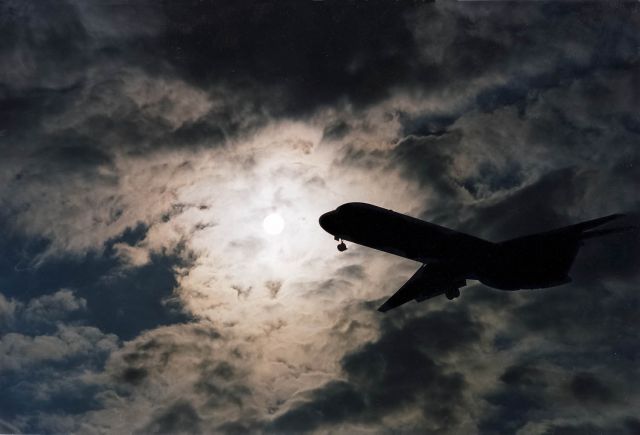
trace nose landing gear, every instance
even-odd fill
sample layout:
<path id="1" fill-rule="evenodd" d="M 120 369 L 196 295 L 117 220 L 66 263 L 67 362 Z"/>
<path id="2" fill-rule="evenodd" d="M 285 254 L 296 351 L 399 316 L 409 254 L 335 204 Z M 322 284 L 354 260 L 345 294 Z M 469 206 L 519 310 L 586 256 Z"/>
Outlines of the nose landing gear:
<path id="1" fill-rule="evenodd" d="M 347 248 L 346 243 L 342 242 L 341 243 L 337 245 L 337 247 L 338 251 L 342 252 L 348 249 Z"/>

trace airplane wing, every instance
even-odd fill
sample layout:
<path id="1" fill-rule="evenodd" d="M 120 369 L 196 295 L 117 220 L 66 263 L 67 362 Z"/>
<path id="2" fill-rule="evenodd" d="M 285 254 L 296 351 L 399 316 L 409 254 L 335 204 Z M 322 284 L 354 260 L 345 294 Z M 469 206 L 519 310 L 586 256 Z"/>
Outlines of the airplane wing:
<path id="1" fill-rule="evenodd" d="M 436 264 L 423 264 L 406 283 L 383 304 L 377 310 L 381 312 L 385 312 L 401 305 L 414 299 L 419 302 L 444 294 L 448 288 L 458 288 L 466 285 L 466 280 L 455 277 L 455 273 L 444 265 Z"/>

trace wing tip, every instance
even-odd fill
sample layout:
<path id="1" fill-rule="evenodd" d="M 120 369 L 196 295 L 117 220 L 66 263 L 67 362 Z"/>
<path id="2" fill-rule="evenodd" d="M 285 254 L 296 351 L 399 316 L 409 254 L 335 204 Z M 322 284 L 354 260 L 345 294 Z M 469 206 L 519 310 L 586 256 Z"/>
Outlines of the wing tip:
<path id="1" fill-rule="evenodd" d="M 391 305 L 386 302 L 379 307 L 378 307 L 377 311 L 383 313 L 387 312 L 388 311 L 393 308 Z"/>

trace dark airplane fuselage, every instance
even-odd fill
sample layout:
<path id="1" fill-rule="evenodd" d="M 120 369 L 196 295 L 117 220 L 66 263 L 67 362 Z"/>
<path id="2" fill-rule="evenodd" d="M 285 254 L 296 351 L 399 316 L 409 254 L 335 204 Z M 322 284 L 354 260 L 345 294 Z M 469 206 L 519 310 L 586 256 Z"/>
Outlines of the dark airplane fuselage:
<path id="1" fill-rule="evenodd" d="M 579 238 L 564 234 L 541 234 L 519 238 L 500 243 L 494 243 L 449 229 L 386 209 L 363 203 L 349 203 L 321 216 L 320 221 L 321 227 L 337 238 L 421 262 L 439 264 L 438 273 L 454 280 L 475 279 L 491 287 L 507 290 L 542 288 L 559 285 L 570 281 L 568 274 L 581 242 Z"/>

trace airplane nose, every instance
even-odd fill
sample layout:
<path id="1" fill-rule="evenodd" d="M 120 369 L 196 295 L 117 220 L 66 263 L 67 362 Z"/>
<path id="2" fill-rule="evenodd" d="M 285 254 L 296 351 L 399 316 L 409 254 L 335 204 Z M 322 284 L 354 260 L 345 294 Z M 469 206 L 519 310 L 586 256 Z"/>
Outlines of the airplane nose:
<path id="1" fill-rule="evenodd" d="M 332 216 L 332 212 L 330 212 L 323 214 L 319 219 L 319 223 L 322 228 L 329 233 L 332 233 L 331 228 Z"/>
<path id="2" fill-rule="evenodd" d="M 327 226 L 328 217 L 328 213 L 324 213 L 326 214 L 321 215 L 319 219 L 319 225 L 326 231 L 327 231 L 326 224 Z"/>

